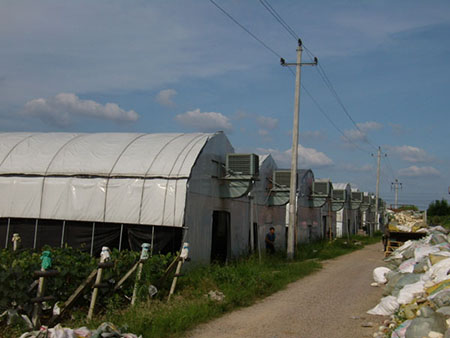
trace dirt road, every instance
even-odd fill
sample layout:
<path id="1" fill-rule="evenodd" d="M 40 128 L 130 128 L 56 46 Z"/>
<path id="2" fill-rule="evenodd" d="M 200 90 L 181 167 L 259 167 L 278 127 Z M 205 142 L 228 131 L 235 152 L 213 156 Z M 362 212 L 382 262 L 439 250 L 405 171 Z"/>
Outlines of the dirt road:
<path id="1" fill-rule="evenodd" d="M 376 244 L 333 260 L 325 261 L 323 269 L 316 273 L 291 284 L 285 289 L 261 301 L 253 306 L 235 311 L 218 319 L 202 325 L 188 333 L 188 337 L 216 338 L 225 337 L 269 337 L 336 338 L 371 337 L 385 317 L 367 315 L 366 311 L 376 305 L 381 297 L 382 289 L 369 286 L 372 282 L 372 272 L 374 268 L 382 264 L 382 244 Z M 362 323 L 372 322 L 375 327 L 362 327 Z"/>

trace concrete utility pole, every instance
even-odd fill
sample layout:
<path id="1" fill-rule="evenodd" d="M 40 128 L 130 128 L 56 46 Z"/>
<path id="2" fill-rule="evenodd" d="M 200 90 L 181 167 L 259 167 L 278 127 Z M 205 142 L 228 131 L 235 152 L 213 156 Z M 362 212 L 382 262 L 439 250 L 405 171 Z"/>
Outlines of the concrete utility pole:
<path id="1" fill-rule="evenodd" d="M 376 189 L 376 193 L 375 210 L 376 208 L 375 215 L 375 230 L 379 230 L 379 201 L 378 203 L 379 198 L 379 194 L 380 174 L 380 168 L 381 152 L 381 148 L 379 145 L 377 155 L 377 178 Z"/>
<path id="2" fill-rule="evenodd" d="M 302 50 L 302 41 L 299 38 L 298 42 L 297 53 L 297 63 L 286 63 L 283 57 L 280 61 L 282 66 L 296 66 L 295 95 L 294 115 L 293 126 L 292 152 L 291 165 L 290 188 L 289 215 L 289 220 L 287 242 L 287 259 L 294 259 L 295 241 L 295 221 L 297 213 L 296 195 L 297 191 L 297 173 L 298 155 L 299 121 L 300 99 L 300 90 L 301 68 L 302 65 L 317 65 L 317 57 L 314 63 L 302 63 L 301 61 L 303 48 Z"/>
<path id="3" fill-rule="evenodd" d="M 394 188 L 395 192 L 395 199 L 394 208 L 397 209 L 398 207 L 398 192 L 399 188 L 402 189 L 402 183 L 399 182 L 398 179 L 395 179 L 395 182 L 392 182 L 391 185 L 391 189 Z"/>

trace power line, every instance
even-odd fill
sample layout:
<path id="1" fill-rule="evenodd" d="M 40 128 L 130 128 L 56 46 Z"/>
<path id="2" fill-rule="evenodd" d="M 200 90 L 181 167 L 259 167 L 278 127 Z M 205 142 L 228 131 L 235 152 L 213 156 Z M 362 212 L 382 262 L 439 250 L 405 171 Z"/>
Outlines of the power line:
<path id="1" fill-rule="evenodd" d="M 282 58 L 280 54 L 270 47 L 243 25 L 236 19 L 224 9 L 220 6 L 213 0 L 208 0 L 216 7 L 225 15 L 264 47 L 273 54 L 281 59 Z M 348 142 L 352 144 L 358 149 L 366 153 L 368 152 L 355 143 L 337 126 L 304 85 L 302 87 L 320 111 L 331 124 Z M 261 3 L 277 20 L 289 33 L 289 34 L 297 39 L 298 36 L 293 30 L 282 18 L 270 4 L 267 0 L 263 1 L 260 0 Z M 294 73 L 289 67 L 285 67 L 291 72 L 291 74 L 295 77 Z M 303 45 L 310 55 L 313 54 Z"/>
<path id="2" fill-rule="evenodd" d="M 395 180 L 395 176 L 391 174 L 391 172 L 389 170 L 387 164 L 386 166 L 386 162 L 383 162 L 383 170 L 385 175 L 388 176 L 389 176 L 390 179 Z"/>
<path id="3" fill-rule="evenodd" d="M 389 156 L 384 157 L 386 158 L 386 162 L 391 172 L 395 179 L 396 174 L 395 176 L 395 172 L 393 168 L 389 159 Z"/>
<path id="4" fill-rule="evenodd" d="M 352 144 L 358 149 L 362 151 L 367 154 L 369 152 L 368 151 L 362 148 L 357 144 L 355 143 L 349 138 L 347 136 L 333 121 L 318 102 L 312 95 L 306 87 L 302 84 L 302 88 L 311 99 L 316 106 L 319 110 L 324 116 L 332 125 L 348 142 Z"/>
<path id="5" fill-rule="evenodd" d="M 351 115 L 340 97 L 334 87 L 331 81 L 327 75 L 322 65 L 320 63 L 317 69 L 317 70 L 320 76 L 331 93 L 335 98 L 338 103 L 346 115 L 350 120 L 356 128 L 362 135 L 366 135 L 366 137 L 364 141 L 373 147 L 376 148 L 376 146 L 372 143 L 370 141 L 367 137 L 366 133 L 361 130 L 361 129 Z"/>
<path id="6" fill-rule="evenodd" d="M 264 7 L 280 24 L 287 32 L 289 35 L 293 37 L 297 42 L 300 37 L 292 28 L 281 16 L 269 2 L 268 0 L 260 0 L 260 2 Z M 303 44 L 303 47 L 308 55 L 312 61 L 314 61 L 314 57 L 313 53 L 309 50 L 305 44 Z"/>
<path id="7" fill-rule="evenodd" d="M 268 1 L 269 0 L 259 0 L 260 2 L 264 7 L 285 29 L 295 40 L 298 40 L 299 38 L 298 34 L 291 28 L 271 5 Z"/>
<path id="8" fill-rule="evenodd" d="M 230 14 L 220 6 L 213 0 L 208 0 L 215 6 L 225 15 L 237 25 L 246 32 L 254 39 L 258 42 L 269 51 L 273 54 L 279 58 L 282 58 L 280 54 L 278 54 L 275 50 L 270 47 L 254 34 L 244 26 L 240 23 Z"/>
<path id="9" fill-rule="evenodd" d="M 324 83 L 336 100 L 346 115 L 350 120 L 356 128 L 362 135 L 366 135 L 361 129 L 351 115 L 340 97 L 334 87 L 332 83 L 321 64 L 319 62 L 318 66 L 317 71 Z M 298 40 L 299 38 L 298 34 L 292 29 L 275 9 L 270 4 L 268 0 L 259 0 L 264 7 L 280 24 L 294 39 Z M 312 60 L 314 59 L 314 55 L 304 44 L 303 47 Z M 363 140 L 371 146 L 376 149 L 377 147 L 372 143 L 371 143 L 367 137 Z"/>
<path id="10" fill-rule="evenodd" d="M 334 122 L 318 102 L 312 95 L 308 89 L 302 84 L 301 86 L 306 93 L 308 95 L 319 110 L 330 123 L 347 141 L 353 145 L 359 150 L 367 154 L 369 152 L 368 151 L 362 148 L 357 144 L 352 141 Z M 288 67 L 287 67 L 290 71 L 293 76 L 295 77 L 295 73 Z"/>

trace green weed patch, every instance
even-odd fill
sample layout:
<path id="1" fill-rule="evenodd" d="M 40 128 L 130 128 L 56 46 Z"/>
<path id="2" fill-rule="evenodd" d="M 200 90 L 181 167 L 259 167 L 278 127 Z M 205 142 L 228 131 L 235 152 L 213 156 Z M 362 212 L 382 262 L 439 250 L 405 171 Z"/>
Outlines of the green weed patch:
<path id="1" fill-rule="evenodd" d="M 150 300 L 146 294 L 148 285 L 157 282 L 165 268 L 173 257 L 169 256 L 155 256 L 145 265 L 142 281 L 139 290 L 140 300 L 135 307 L 131 307 L 126 296 L 131 294 L 134 277 L 120 291 L 112 294 L 106 293 L 101 295 L 94 320 L 86 324 L 86 315 L 90 290 L 64 322 L 64 326 L 74 327 L 87 326 L 94 328 L 106 321 L 110 322 L 131 332 L 147 337 L 177 337 L 199 324 L 218 317 L 225 313 L 241 307 L 250 306 L 257 300 L 268 296 L 284 288 L 288 284 L 321 269 L 321 260 L 333 258 L 361 248 L 365 245 L 380 241 L 380 237 L 371 237 L 353 236 L 350 240 L 342 239 L 300 245 L 297 249 L 295 260 L 287 261 L 284 253 L 280 252 L 273 256 L 265 256 L 260 260 L 256 255 L 230 262 L 224 265 L 215 264 L 190 267 L 184 276 L 179 279 L 176 292 L 170 303 L 166 301 L 171 280 L 169 279 L 162 285 L 157 285 L 160 289 L 156 297 Z M 61 258 L 54 261 L 60 263 L 61 276 L 49 287 L 48 292 L 67 295 L 77 286 L 79 279 L 96 266 L 95 261 L 87 255 L 68 248 L 71 252 L 57 251 L 53 251 Z M 30 272 L 38 268 L 39 255 L 30 253 L 27 260 L 27 253 L 15 254 L 3 252 L 0 261 L 4 268 L 9 267 L 16 258 L 21 269 L 13 269 L 5 273 L 3 285 L 11 288 L 20 286 L 22 296 L 25 297 L 25 289 L 30 283 Z M 104 280 L 114 282 L 138 259 L 138 253 L 122 252 L 114 252 L 115 267 Z M 1 295 L 4 309 L 11 303 L 11 294 L 5 290 Z M 10 336 L 20 331 L 5 327 L 0 325 L 0 330 Z M 4 283 L 8 278 L 15 278 L 15 274 L 24 275 L 11 285 Z M 219 295 L 219 299 L 209 296 L 211 292 Z"/>

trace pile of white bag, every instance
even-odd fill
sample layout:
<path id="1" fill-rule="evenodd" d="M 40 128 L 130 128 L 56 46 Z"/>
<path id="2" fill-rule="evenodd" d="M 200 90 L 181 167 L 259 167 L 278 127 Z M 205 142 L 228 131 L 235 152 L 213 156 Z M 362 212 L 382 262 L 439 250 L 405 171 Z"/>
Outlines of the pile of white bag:
<path id="1" fill-rule="evenodd" d="M 384 295 L 379 304 L 367 312 L 374 315 L 392 316 L 395 328 L 391 331 L 387 328 L 383 331 L 385 336 L 413 338 L 432 337 L 450 337 L 450 237 L 445 229 L 441 227 L 429 228 L 428 235 L 420 240 L 406 242 L 385 259 L 386 266 L 374 269 L 373 278 L 376 284 L 385 288 Z"/>
<path id="2" fill-rule="evenodd" d="M 117 338 L 142 338 L 142 336 L 138 336 L 134 334 L 128 333 L 122 333 L 121 330 L 111 323 L 105 322 L 100 325 L 96 330 L 91 330 L 86 327 L 82 327 L 74 329 L 63 327 L 59 324 L 53 328 L 49 328 L 42 326 L 40 330 L 37 331 L 27 332 L 21 335 L 20 338 L 98 338 L 102 337 Z"/>
<path id="3" fill-rule="evenodd" d="M 390 223 L 390 227 L 398 231 L 405 232 L 422 232 L 427 226 L 423 219 L 424 216 L 422 212 L 419 212 L 408 210 L 404 211 L 392 213 L 393 218 Z"/>

